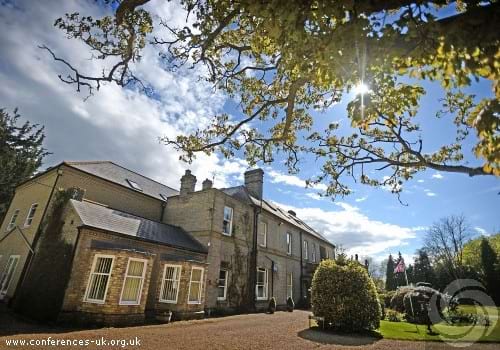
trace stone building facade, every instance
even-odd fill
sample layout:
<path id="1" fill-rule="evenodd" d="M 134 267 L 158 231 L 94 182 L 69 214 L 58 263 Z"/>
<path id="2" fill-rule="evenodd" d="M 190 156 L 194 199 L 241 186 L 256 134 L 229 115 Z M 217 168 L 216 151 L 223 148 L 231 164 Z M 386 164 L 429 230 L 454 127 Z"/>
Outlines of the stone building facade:
<path id="1" fill-rule="evenodd" d="M 200 317 L 204 314 L 224 313 L 267 308 L 270 297 L 275 297 L 279 306 L 284 305 L 288 297 L 307 306 L 310 282 L 315 268 L 321 259 L 333 257 L 334 245 L 291 212 L 287 212 L 263 198 L 263 171 L 259 169 L 246 171 L 244 185 L 216 190 L 209 179 L 203 182 L 201 190 L 196 191 L 196 178 L 189 170 L 181 179 L 179 192 L 111 162 L 63 162 L 19 186 L 0 229 L 0 298 L 21 312 L 35 318 L 108 324 L 139 323 L 160 313 L 171 311 L 177 319 Z M 132 292 L 137 300 L 133 303 L 121 300 Z M 101 279 L 106 281 L 106 289 L 91 284 Z M 66 193 L 66 206 L 60 207 L 60 193 Z M 199 300 L 189 300 L 199 292 Z"/>

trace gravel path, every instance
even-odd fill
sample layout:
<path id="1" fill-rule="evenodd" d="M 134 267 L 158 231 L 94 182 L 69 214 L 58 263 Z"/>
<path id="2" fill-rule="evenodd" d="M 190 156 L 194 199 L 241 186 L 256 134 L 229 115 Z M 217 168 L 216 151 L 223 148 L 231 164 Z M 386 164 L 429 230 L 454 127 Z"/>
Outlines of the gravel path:
<path id="1" fill-rule="evenodd" d="M 414 350 L 455 349 L 442 343 L 381 340 L 368 337 L 335 335 L 309 329 L 307 317 L 310 312 L 302 311 L 295 311 L 292 313 L 278 312 L 273 315 L 263 314 L 241 315 L 196 321 L 177 322 L 167 325 L 158 325 L 123 328 L 107 328 L 91 330 L 77 331 L 66 329 L 45 327 L 39 328 L 29 324 L 13 320 L 6 325 L 6 317 L 0 317 L 0 349 L 14 348 L 22 349 L 117 349 L 121 346 L 110 346 L 100 347 L 93 345 L 86 347 L 80 346 L 66 347 L 62 346 L 6 347 L 6 340 L 48 339 L 49 335 L 52 339 L 77 340 L 81 339 L 98 340 L 103 337 L 108 341 L 115 339 L 129 340 L 138 337 L 141 342 L 141 347 L 127 346 L 126 349 L 184 349 L 188 350 L 201 349 L 314 349 L 379 349 L 390 350 L 403 349 Z M 466 349 L 473 349 L 496 350 L 500 349 L 500 344 L 476 344 Z"/>

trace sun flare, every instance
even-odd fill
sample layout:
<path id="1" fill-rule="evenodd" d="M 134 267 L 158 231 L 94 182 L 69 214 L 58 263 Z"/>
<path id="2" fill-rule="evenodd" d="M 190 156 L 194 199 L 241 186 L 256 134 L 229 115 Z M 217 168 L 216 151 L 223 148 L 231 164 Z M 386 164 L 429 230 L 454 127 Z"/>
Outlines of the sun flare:
<path id="1" fill-rule="evenodd" d="M 361 82 L 353 88 L 353 91 L 355 95 L 363 95 L 369 92 L 370 90 L 368 85 L 362 82 Z"/>

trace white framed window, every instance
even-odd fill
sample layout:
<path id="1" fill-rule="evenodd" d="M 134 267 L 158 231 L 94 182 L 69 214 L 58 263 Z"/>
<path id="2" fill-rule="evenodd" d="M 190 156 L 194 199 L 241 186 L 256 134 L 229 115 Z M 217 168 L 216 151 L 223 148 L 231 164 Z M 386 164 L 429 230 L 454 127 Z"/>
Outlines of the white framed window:
<path id="1" fill-rule="evenodd" d="M 257 270 L 256 291 L 256 296 L 257 300 L 267 300 L 268 290 L 268 273 L 267 269 L 263 268 L 258 268 Z"/>
<path id="2" fill-rule="evenodd" d="M 287 274 L 287 301 L 289 297 L 293 299 L 293 272 L 292 274 L 291 272 Z"/>
<path id="3" fill-rule="evenodd" d="M 15 272 L 19 261 L 20 257 L 19 255 L 11 255 L 1 275 L 0 276 L 0 301 L 5 296 L 7 292 Z"/>
<path id="4" fill-rule="evenodd" d="M 122 305 L 140 305 L 142 291 L 146 272 L 147 264 L 147 260 L 134 258 L 129 258 L 126 271 L 119 304 Z"/>
<path id="5" fill-rule="evenodd" d="M 38 203 L 33 203 L 31 206 L 24 224 L 24 227 L 28 227 L 32 224 L 38 205 Z"/>
<path id="6" fill-rule="evenodd" d="M 287 254 L 290 255 L 292 254 L 292 237 L 291 233 L 287 232 L 286 234 L 286 238 Z"/>
<path id="7" fill-rule="evenodd" d="M 188 304 L 200 304 L 201 300 L 203 284 L 203 279 L 204 269 L 199 267 L 192 267 L 189 287 L 188 298 Z"/>
<path id="8" fill-rule="evenodd" d="M 177 303 L 179 291 L 180 281 L 182 266 L 178 265 L 174 265 L 166 264 L 164 268 L 163 278 L 159 300 L 160 302 L 169 303 Z"/>
<path id="9" fill-rule="evenodd" d="M 228 271 L 227 270 L 221 269 L 219 273 L 218 284 L 218 293 L 217 300 L 223 301 L 226 300 L 227 294 L 228 273 Z"/>
<path id="10" fill-rule="evenodd" d="M 12 230 L 15 226 L 16 221 L 19 215 L 20 210 L 18 209 L 16 209 L 13 214 L 9 223 L 6 229 L 6 231 L 8 231 Z"/>
<path id="11" fill-rule="evenodd" d="M 266 247 L 267 245 L 267 238 L 268 224 L 265 222 L 259 222 L 259 237 L 258 235 L 259 245 L 262 247 Z"/>
<path id="12" fill-rule="evenodd" d="M 233 208 L 225 206 L 224 209 L 223 228 L 222 232 L 225 235 L 231 236 L 232 234 L 233 211 Z"/>
<path id="13" fill-rule="evenodd" d="M 316 262 L 316 244 L 314 243 L 312 243 L 312 245 L 311 258 L 312 262 Z"/>
<path id="14" fill-rule="evenodd" d="M 303 256 L 304 260 L 308 260 L 309 256 L 308 258 L 308 243 L 305 239 L 303 242 Z"/>
<path id="15" fill-rule="evenodd" d="M 106 255 L 96 254 L 93 262 L 91 271 L 88 282 L 87 288 L 84 299 L 85 302 L 104 304 L 105 302 L 107 291 L 108 289 L 115 257 L 111 255 Z"/>

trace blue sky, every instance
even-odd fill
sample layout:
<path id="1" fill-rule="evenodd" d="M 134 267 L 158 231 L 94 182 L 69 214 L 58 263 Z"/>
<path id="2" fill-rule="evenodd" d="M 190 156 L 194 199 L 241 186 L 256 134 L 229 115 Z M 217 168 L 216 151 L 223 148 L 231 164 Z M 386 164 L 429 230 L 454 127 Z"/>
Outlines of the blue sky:
<path id="1" fill-rule="evenodd" d="M 220 187 L 240 184 L 247 165 L 242 158 L 227 160 L 217 155 L 199 157 L 191 166 L 180 162 L 175 152 L 158 143 L 158 137 L 186 133 L 207 122 L 212 115 L 223 111 L 236 115 L 234 103 L 198 79 L 199 70 L 185 70 L 175 73 L 165 71 L 158 66 L 158 52 L 153 48 L 146 49 L 143 60 L 137 66 L 137 73 L 154 87 L 156 93 L 154 100 L 137 92 L 109 85 L 85 102 L 84 96 L 57 79 L 57 74 L 65 73 L 63 67 L 54 63 L 46 53 L 36 47 L 44 43 L 87 72 L 98 72 L 101 68 L 98 63 L 88 60 L 89 54 L 85 47 L 77 42 L 68 40 L 53 27 L 54 20 L 68 11 L 99 16 L 106 10 L 90 0 L 33 2 L 27 1 L 0 1 L 0 44 L 3 49 L 0 55 L 0 105 L 10 110 L 17 106 L 24 117 L 46 126 L 47 141 L 46 146 L 52 153 L 45 165 L 52 165 L 62 160 L 111 160 L 177 188 L 180 177 L 186 168 L 191 168 L 198 178 L 199 186 L 205 177 L 215 177 L 215 184 Z M 265 194 L 267 198 L 293 209 L 314 227 L 324 232 L 334 243 L 341 244 L 351 252 L 371 256 L 379 260 L 391 253 L 402 252 L 408 259 L 420 245 L 426 228 L 439 218 L 452 214 L 465 214 L 476 234 L 500 231 L 500 180 L 492 177 L 469 177 L 465 175 L 428 171 L 420 173 L 411 181 L 405 184 L 402 198 L 409 206 L 402 206 L 389 191 L 358 185 L 353 185 L 354 195 L 333 201 L 326 198 L 318 198 L 315 193 L 325 188 L 306 189 L 304 180 L 317 174 L 318 166 L 316 160 L 305 157 L 301 174 L 289 175 L 279 158 L 273 165 L 265 165 Z M 434 150 L 443 139 L 450 141 L 453 136 L 451 117 L 435 120 L 436 104 L 443 91 L 435 84 L 426 84 L 427 93 L 422 102 L 418 118 L 421 122 L 426 148 Z M 315 115 L 318 129 L 322 130 L 328 123 L 339 120 L 346 126 L 345 100 L 324 113 Z M 176 3 L 165 2 L 164 6 L 155 8 L 157 18 L 166 18 L 179 24 L 185 18 Z M 491 89 L 487 82 L 480 82 L 469 90 L 479 96 L 490 94 Z M 474 164 L 478 161 L 470 156 L 467 160 Z M 472 143 L 465 146 L 467 152 L 472 147 Z"/>

